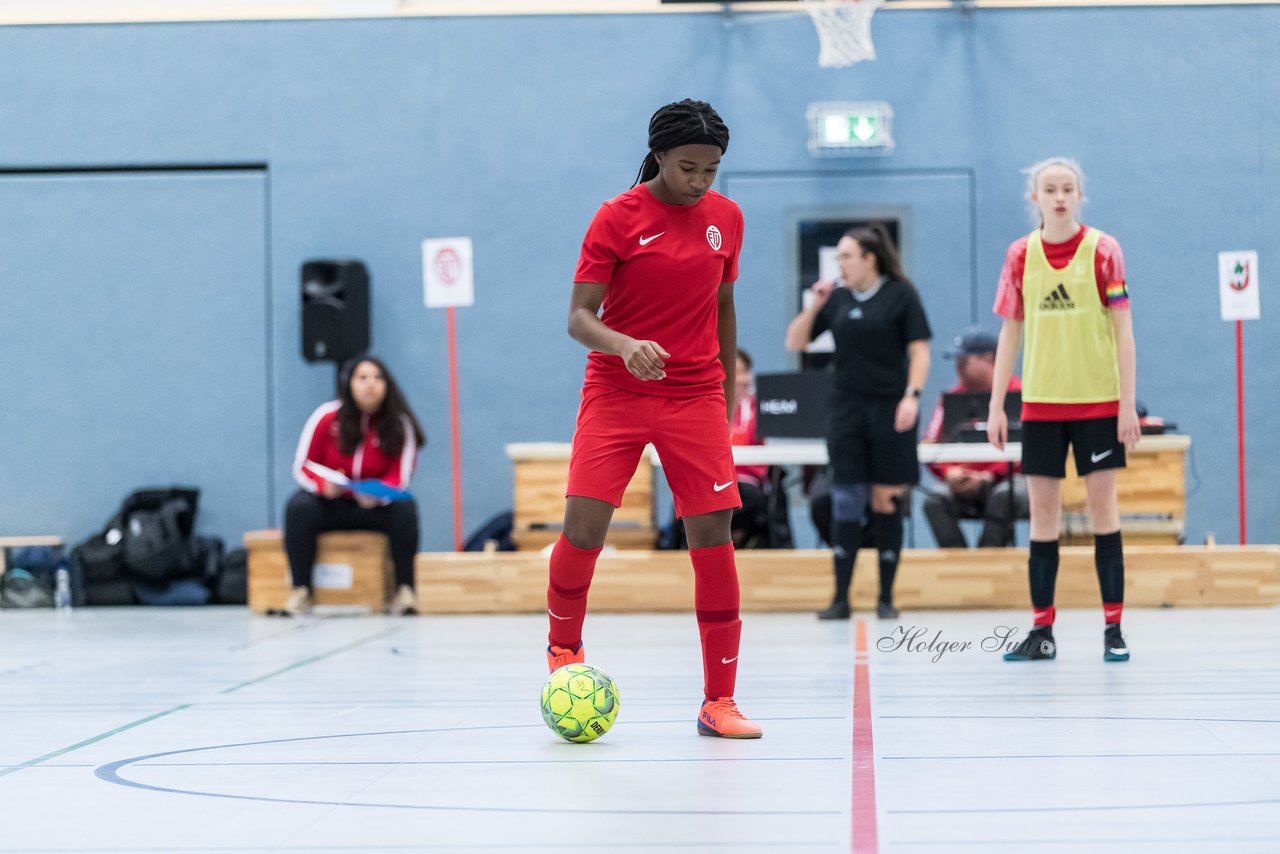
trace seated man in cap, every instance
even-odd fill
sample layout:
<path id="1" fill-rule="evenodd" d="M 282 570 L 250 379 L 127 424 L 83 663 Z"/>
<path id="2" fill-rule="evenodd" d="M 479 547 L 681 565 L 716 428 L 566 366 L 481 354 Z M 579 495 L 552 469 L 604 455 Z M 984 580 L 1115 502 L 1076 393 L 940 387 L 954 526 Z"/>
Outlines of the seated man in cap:
<path id="1" fill-rule="evenodd" d="M 967 544 L 959 525 L 959 519 L 984 519 L 984 525 L 978 545 L 982 547 L 999 547 L 1012 543 L 1013 519 L 1028 517 L 1028 502 L 1025 481 L 1021 476 L 1015 476 L 1010 483 L 1008 464 L 1003 462 L 985 463 L 950 463 L 932 464 L 928 467 L 941 482 L 926 488 L 923 508 L 939 548 L 965 548 Z M 992 385 L 997 338 L 976 326 L 961 332 L 954 340 L 953 349 L 943 355 L 955 361 L 958 382 L 949 392 L 990 392 Z M 939 400 L 923 442 L 940 442 L 943 424 L 943 403 Z M 1009 390 L 1021 390 L 1020 380 L 1015 375 L 1010 379 Z"/>

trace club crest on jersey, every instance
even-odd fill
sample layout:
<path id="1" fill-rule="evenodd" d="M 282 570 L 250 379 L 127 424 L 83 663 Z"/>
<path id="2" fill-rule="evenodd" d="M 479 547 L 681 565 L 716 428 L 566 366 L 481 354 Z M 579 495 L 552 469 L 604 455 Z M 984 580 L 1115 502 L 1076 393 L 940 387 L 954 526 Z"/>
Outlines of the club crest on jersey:
<path id="1" fill-rule="evenodd" d="M 722 244 L 722 235 L 718 228 L 714 225 L 709 225 L 706 232 L 706 238 L 713 251 L 718 251 Z"/>

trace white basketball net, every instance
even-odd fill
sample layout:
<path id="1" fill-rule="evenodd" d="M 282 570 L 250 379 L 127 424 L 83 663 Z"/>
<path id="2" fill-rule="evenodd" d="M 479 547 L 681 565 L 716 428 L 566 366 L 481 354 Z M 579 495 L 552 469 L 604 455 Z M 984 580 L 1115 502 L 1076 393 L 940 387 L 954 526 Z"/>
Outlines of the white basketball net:
<path id="1" fill-rule="evenodd" d="M 816 27 L 820 42 L 819 64 L 823 67 L 834 68 L 851 66 L 861 61 L 875 59 L 876 55 L 871 35 L 871 21 L 873 15 L 885 0 L 802 0 Z"/>

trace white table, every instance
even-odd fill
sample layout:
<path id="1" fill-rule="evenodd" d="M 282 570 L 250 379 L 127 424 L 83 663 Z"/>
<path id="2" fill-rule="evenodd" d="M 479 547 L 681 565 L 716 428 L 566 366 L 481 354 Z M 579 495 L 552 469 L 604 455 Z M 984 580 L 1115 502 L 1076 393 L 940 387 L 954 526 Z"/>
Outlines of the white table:
<path id="1" fill-rule="evenodd" d="M 739 465 L 825 465 L 829 462 L 825 441 L 798 441 L 780 440 L 761 445 L 733 446 L 734 461 Z M 1018 462 L 1021 458 L 1021 447 L 1019 443 L 1008 443 L 1002 451 L 987 443 L 920 443 L 918 447 L 918 459 L 923 464 L 966 462 Z M 504 448 L 509 459 L 569 459 L 571 444 L 564 442 L 509 443 Z M 661 467 L 661 461 L 655 448 L 648 446 L 647 453 L 652 464 Z"/>
<path id="2" fill-rule="evenodd" d="M 825 465 L 829 462 L 826 443 L 821 441 L 775 441 L 760 445 L 733 446 L 734 462 L 739 465 Z M 918 459 L 923 464 L 969 462 L 1018 462 L 1021 458 L 1021 447 L 1019 443 L 1008 443 L 1002 451 L 987 443 L 919 443 L 918 448 Z M 662 466 L 658 454 L 651 446 L 649 450 L 649 458 L 655 466 Z"/>

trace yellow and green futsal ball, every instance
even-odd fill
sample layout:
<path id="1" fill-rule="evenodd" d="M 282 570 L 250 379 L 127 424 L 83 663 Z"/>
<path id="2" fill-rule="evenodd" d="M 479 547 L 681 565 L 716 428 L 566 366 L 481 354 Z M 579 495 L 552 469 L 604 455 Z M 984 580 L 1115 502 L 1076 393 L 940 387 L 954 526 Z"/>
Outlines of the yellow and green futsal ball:
<path id="1" fill-rule="evenodd" d="M 581 743 L 593 741 L 608 732 L 616 719 L 619 709 L 618 689 L 612 678 L 602 671 L 590 665 L 576 663 L 563 666 L 552 673 L 543 688 L 541 695 L 542 718 L 554 733 L 569 741 Z"/>

